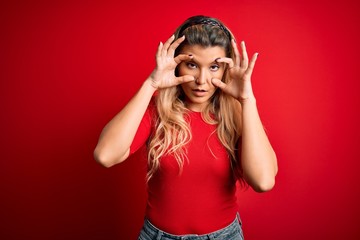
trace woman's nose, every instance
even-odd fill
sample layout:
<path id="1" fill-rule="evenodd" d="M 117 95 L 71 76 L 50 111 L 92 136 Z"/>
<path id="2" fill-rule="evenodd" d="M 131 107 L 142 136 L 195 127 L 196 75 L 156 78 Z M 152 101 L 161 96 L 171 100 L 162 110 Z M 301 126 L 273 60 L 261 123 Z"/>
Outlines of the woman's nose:
<path id="1" fill-rule="evenodd" d="M 196 79 L 196 81 L 195 81 L 198 85 L 202 85 L 206 83 L 208 77 L 206 72 L 202 71 L 201 71 Z"/>

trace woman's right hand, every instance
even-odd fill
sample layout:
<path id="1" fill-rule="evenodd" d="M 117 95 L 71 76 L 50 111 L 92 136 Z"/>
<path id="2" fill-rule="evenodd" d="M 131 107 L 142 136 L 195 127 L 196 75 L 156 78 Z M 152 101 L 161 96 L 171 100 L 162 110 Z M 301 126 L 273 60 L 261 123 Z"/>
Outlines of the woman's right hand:
<path id="1" fill-rule="evenodd" d="M 192 59 L 192 56 L 184 54 L 180 54 L 174 58 L 175 49 L 185 40 L 185 36 L 182 37 L 173 42 L 174 38 L 173 34 L 163 45 L 160 41 L 156 55 L 156 67 L 150 76 L 152 86 L 157 89 L 172 87 L 182 83 L 187 82 L 194 81 L 195 79 L 193 76 L 187 75 L 176 77 L 175 72 L 177 65 L 184 61 Z"/>

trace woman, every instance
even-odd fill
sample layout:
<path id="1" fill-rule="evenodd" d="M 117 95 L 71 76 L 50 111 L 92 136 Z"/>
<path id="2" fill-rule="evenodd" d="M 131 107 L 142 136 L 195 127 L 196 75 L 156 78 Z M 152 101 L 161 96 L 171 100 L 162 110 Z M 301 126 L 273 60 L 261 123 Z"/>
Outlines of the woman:
<path id="1" fill-rule="evenodd" d="M 95 159 L 105 166 L 109 167 L 122 162 L 143 145 L 147 144 L 148 156 L 148 197 L 145 222 L 138 238 L 143 240 L 156 239 L 244 239 L 236 201 L 236 180 L 252 187 L 255 191 L 262 192 L 270 190 L 274 185 L 277 172 L 277 159 L 264 130 L 257 110 L 256 101 L 251 84 L 251 76 L 258 54 L 254 54 L 249 62 L 244 42 L 241 42 L 239 51 L 234 36 L 222 22 L 214 18 L 203 16 L 194 16 L 186 20 L 164 44 L 160 42 L 156 55 L 156 67 L 131 100 L 103 129 L 94 153 Z"/>

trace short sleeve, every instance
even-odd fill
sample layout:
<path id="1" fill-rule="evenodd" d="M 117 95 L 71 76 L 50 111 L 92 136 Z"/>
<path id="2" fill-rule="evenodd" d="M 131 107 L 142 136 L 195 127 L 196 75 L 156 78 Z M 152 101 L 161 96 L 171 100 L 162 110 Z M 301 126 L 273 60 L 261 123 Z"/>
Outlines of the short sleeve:
<path id="1" fill-rule="evenodd" d="M 152 126 L 154 110 L 152 106 L 149 106 L 144 114 L 134 138 L 132 143 L 130 147 L 130 154 L 132 154 L 135 152 L 145 144 L 148 139 L 150 135 L 152 130 Z"/>

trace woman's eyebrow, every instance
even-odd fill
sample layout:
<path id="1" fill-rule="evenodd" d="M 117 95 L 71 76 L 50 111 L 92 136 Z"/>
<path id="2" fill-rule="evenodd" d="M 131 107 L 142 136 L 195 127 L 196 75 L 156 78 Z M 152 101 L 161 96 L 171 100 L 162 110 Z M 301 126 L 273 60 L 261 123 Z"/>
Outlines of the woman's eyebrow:
<path id="1" fill-rule="evenodd" d="M 193 62 L 197 64 L 198 65 L 200 65 L 200 63 L 196 60 L 195 55 L 193 58 L 185 62 Z M 217 63 L 218 64 L 217 60 L 221 59 L 221 57 L 219 57 L 215 58 L 212 62 L 209 62 L 209 66 L 211 64 Z"/>

